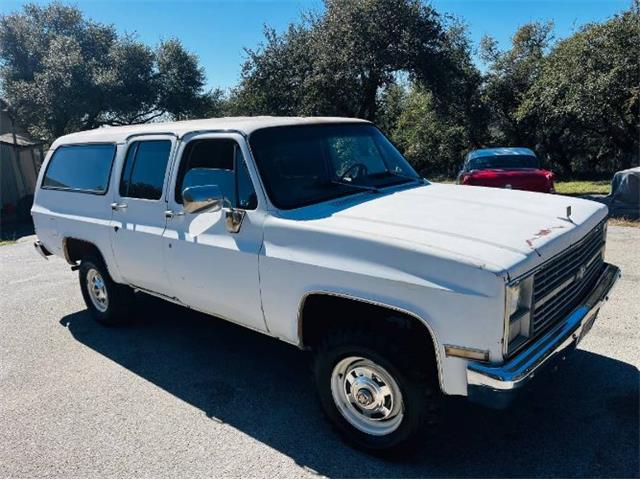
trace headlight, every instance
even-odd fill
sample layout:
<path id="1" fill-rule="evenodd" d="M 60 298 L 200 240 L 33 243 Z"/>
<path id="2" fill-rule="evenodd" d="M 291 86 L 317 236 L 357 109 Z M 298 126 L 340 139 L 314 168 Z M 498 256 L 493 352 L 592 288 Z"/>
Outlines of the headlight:
<path id="1" fill-rule="evenodd" d="M 518 310 L 518 308 L 520 301 L 520 297 L 522 289 L 520 283 L 516 283 L 518 284 L 507 286 L 507 312 L 510 317 Z"/>
<path id="2" fill-rule="evenodd" d="M 506 325 L 506 352 L 510 353 L 518 346 L 522 344 L 528 338 L 530 330 L 532 294 L 533 290 L 533 275 L 527 278 L 507 286 L 506 291 L 505 319 Z"/>

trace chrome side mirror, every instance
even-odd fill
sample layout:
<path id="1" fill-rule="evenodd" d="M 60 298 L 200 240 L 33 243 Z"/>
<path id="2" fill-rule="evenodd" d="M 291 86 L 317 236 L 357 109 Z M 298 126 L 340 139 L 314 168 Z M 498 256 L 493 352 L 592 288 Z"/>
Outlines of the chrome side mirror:
<path id="1" fill-rule="evenodd" d="M 194 213 L 213 212 L 221 210 L 223 206 L 224 198 L 220 188 L 216 185 L 204 185 L 185 188 L 182 193 L 184 213 Z"/>

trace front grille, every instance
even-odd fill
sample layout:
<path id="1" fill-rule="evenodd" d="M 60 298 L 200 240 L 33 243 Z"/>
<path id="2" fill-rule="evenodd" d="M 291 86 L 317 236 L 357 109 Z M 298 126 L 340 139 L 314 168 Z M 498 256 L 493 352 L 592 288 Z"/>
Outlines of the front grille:
<path id="1" fill-rule="evenodd" d="M 581 240 L 548 262 L 534 275 L 533 292 L 533 319 L 531 327 L 531 336 L 535 336 L 546 328 L 558 322 L 578 306 L 585 296 L 593 287 L 603 267 L 604 261 L 603 257 L 605 241 L 603 230 L 605 225 L 603 221 L 592 230 Z"/>

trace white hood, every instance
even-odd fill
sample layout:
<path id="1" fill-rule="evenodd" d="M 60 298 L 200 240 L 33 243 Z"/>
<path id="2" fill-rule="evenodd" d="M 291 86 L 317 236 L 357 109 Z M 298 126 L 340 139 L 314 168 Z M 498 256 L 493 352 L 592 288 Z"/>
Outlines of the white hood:
<path id="1" fill-rule="evenodd" d="M 388 193 L 364 193 L 360 195 L 301 209 L 291 215 L 299 220 L 306 220 L 318 228 L 334 230 L 354 236 L 372 237 L 392 243 L 409 243 L 426 252 L 467 262 L 498 273 L 507 273 L 512 279 L 563 250 L 581 238 L 607 215 L 606 206 L 595 202 L 557 195 L 479 187 L 438 184 L 430 184 L 425 186 L 403 189 Z M 571 217 L 567 220 L 567 207 L 571 207 Z"/>

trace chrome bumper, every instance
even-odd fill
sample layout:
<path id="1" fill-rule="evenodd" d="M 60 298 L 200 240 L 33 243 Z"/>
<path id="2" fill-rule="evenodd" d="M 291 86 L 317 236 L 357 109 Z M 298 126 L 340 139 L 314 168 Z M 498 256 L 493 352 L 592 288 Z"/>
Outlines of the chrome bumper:
<path id="1" fill-rule="evenodd" d="M 500 364 L 489 364 L 478 362 L 470 363 L 467 367 L 468 400 L 496 408 L 504 408 L 512 401 L 516 391 L 534 378 L 540 371 L 556 364 L 557 360 L 563 360 L 575 347 L 590 330 L 602 304 L 607 300 L 610 291 L 620 276 L 620 268 L 606 263 L 604 268 L 595 286 L 583 303 L 566 318 L 516 356 Z"/>

